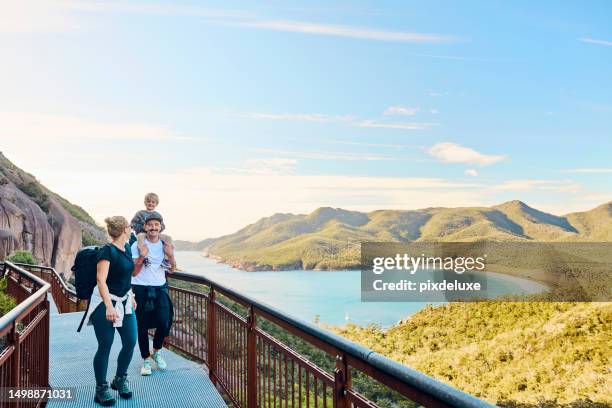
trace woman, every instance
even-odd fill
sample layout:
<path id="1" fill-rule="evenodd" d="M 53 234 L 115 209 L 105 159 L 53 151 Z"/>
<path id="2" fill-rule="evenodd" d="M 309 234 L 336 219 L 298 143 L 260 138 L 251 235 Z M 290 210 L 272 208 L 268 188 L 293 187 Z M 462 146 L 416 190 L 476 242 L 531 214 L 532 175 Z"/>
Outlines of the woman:
<path id="1" fill-rule="evenodd" d="M 93 324 L 98 343 L 98 347 L 93 363 L 96 381 L 96 389 L 94 401 L 104 406 L 115 405 L 115 400 L 109 390 L 108 384 L 106 379 L 110 352 L 116 328 L 120 335 L 122 343 L 122 348 L 118 356 L 116 375 L 111 384 L 111 388 L 118 391 L 121 398 L 128 399 L 133 396 L 128 386 L 127 371 L 137 339 L 137 326 L 135 314 L 136 304 L 131 289 L 131 278 L 134 267 L 130 249 L 127 243 L 131 234 L 131 229 L 127 220 L 119 215 L 105 219 L 107 230 L 112 242 L 103 246 L 98 252 L 97 273 L 97 285 L 94 289 L 85 319 L 88 324 Z"/>

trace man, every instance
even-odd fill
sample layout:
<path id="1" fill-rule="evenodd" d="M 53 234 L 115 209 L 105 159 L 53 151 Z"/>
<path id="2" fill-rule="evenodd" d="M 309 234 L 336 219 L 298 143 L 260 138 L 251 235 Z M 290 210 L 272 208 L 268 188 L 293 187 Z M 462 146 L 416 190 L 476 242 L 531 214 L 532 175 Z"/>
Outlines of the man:
<path id="1" fill-rule="evenodd" d="M 141 355 L 144 361 L 141 370 L 143 376 L 151 375 L 152 363 L 154 362 L 159 370 L 165 370 L 167 365 L 160 353 L 165 338 L 169 333 L 173 315 L 173 307 L 168 292 L 168 287 L 165 274 L 166 270 L 162 265 L 164 258 L 164 244 L 160 238 L 161 227 L 163 222 L 161 215 L 155 211 L 147 216 L 144 226 L 146 235 L 144 247 L 140 251 L 137 242 L 132 243 L 131 252 L 134 259 L 135 267 L 132 278 L 132 290 L 139 306 L 136 310 L 136 314 L 138 329 L 138 342 Z M 153 339 L 153 353 L 150 352 L 148 330 L 153 328 L 156 330 Z"/>

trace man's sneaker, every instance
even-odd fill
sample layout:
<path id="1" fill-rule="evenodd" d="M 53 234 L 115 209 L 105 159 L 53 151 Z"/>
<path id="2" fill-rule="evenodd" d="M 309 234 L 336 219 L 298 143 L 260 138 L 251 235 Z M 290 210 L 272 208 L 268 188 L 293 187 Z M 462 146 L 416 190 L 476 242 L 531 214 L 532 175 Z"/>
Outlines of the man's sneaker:
<path id="1" fill-rule="evenodd" d="M 144 360 L 143 365 L 141 369 L 140 374 L 143 376 L 147 376 L 151 375 L 152 371 L 151 364 L 151 360 L 148 358 Z"/>
<path id="2" fill-rule="evenodd" d="M 161 370 L 165 370 L 167 367 L 167 365 L 165 361 L 162 357 L 160 353 L 161 352 L 153 352 L 152 355 L 153 360 L 156 362 L 157 368 Z"/>
<path id="3" fill-rule="evenodd" d="M 111 383 L 111 388 L 118 391 L 121 398 L 126 399 L 130 399 L 132 396 L 132 392 L 129 390 L 128 385 L 127 375 L 122 376 L 116 376 Z"/>
<path id="4" fill-rule="evenodd" d="M 94 400 L 97 403 L 103 406 L 111 406 L 115 404 L 115 400 L 110 393 L 108 383 L 105 382 L 101 385 L 97 385 L 96 388 Z"/>

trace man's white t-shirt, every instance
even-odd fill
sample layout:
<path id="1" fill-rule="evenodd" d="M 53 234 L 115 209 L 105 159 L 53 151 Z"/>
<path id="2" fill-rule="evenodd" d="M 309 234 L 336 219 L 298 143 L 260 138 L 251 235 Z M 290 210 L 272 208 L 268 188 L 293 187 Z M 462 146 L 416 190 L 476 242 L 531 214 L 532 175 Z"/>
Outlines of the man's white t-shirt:
<path id="1" fill-rule="evenodd" d="M 143 266 L 139 274 L 131 278 L 131 283 L 135 285 L 160 286 L 166 284 L 165 271 L 161 266 L 161 264 L 165 257 L 163 250 L 163 243 L 160 239 L 157 243 L 152 243 L 145 239 L 145 244 L 149 251 L 146 257 L 150 263 L 147 267 Z M 134 242 L 131 247 L 132 257 L 136 260 L 140 255 L 137 242 Z"/>

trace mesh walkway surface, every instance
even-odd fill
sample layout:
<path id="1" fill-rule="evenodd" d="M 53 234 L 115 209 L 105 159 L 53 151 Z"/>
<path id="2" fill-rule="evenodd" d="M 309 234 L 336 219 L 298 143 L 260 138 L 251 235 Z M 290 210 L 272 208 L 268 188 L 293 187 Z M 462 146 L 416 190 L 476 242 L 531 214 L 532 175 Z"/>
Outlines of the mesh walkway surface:
<path id="1" fill-rule="evenodd" d="M 185 408 L 189 407 L 226 408 L 227 406 L 201 366 L 165 349 L 161 352 L 168 364 L 168 369 L 163 372 L 154 369 L 152 376 L 144 377 L 139 374 L 142 362 L 137 346 L 128 372 L 128 377 L 134 396 L 129 400 L 121 400 L 115 390 L 110 390 L 117 400 L 116 407 L 170 407 Z M 95 386 L 93 367 L 93 359 L 97 346 L 93 326 L 85 326 L 80 333 L 75 332 L 84 313 L 51 314 L 50 359 L 50 382 L 52 387 L 75 387 L 75 401 L 50 401 L 46 406 L 63 408 L 74 407 L 100 407 L 93 401 Z M 116 332 L 109 362 L 108 377 L 109 384 L 114 376 L 116 368 L 116 359 L 121 346 L 120 335 Z"/>

